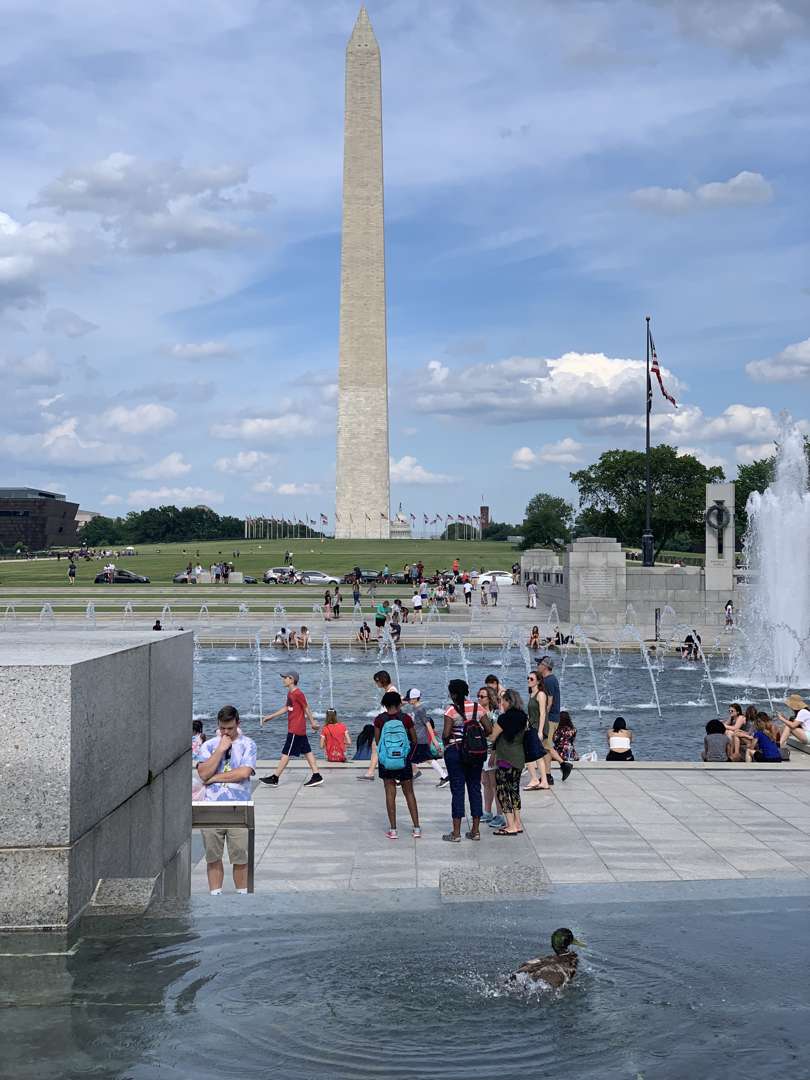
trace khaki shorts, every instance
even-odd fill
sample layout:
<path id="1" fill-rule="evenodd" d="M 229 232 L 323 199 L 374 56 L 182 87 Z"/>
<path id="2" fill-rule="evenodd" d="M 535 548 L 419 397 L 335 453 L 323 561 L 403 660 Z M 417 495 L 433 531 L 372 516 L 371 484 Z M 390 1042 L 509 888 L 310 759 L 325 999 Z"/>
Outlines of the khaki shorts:
<path id="1" fill-rule="evenodd" d="M 215 863 L 222 860 L 227 836 L 228 855 L 230 863 L 236 865 L 242 865 L 248 862 L 247 846 L 248 842 L 248 830 L 244 828 L 229 828 L 225 829 L 200 829 L 205 849 L 206 863 Z"/>

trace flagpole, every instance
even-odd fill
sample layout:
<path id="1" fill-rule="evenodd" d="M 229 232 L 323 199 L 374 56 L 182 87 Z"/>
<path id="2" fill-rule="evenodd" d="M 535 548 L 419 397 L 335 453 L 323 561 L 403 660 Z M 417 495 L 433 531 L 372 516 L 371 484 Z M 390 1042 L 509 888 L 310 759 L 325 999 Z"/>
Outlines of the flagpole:
<path id="1" fill-rule="evenodd" d="M 650 317 L 646 316 L 646 455 L 645 470 L 646 504 L 645 529 L 642 538 L 642 565 L 646 567 L 654 567 L 654 543 L 651 525 L 651 469 L 650 446 L 650 420 L 652 392 L 650 366 Z"/>

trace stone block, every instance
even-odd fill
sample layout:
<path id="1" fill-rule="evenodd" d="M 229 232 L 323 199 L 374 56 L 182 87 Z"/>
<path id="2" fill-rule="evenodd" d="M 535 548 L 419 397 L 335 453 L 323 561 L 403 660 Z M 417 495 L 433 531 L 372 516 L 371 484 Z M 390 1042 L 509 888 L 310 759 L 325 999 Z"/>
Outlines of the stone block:
<path id="1" fill-rule="evenodd" d="M 0 848 L 0 929 L 26 927 L 34 929 L 67 924 L 69 881 L 69 848 Z"/>
<path id="2" fill-rule="evenodd" d="M 158 876 L 163 866 L 163 837 L 164 829 L 163 806 L 164 785 L 163 774 L 153 778 L 152 783 L 141 788 L 131 799 L 130 834 L 130 873 L 136 877 Z"/>
<path id="3" fill-rule="evenodd" d="M 188 733 L 191 729 L 193 693 L 193 633 L 187 631 L 152 645 L 150 649 L 149 718 L 149 768 L 155 776 L 185 753 L 189 745 Z"/>
<path id="4" fill-rule="evenodd" d="M 167 864 L 176 854 L 191 834 L 192 807 L 191 794 L 192 767 L 191 762 L 191 751 L 188 747 L 185 753 L 170 765 L 163 773 L 163 838 L 162 859 L 163 865 Z"/>

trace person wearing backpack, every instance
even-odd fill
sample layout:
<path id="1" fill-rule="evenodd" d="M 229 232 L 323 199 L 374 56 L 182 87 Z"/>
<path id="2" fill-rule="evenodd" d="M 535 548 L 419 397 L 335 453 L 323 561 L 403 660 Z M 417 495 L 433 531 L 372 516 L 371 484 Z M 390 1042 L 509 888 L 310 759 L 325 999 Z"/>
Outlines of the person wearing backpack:
<path id="1" fill-rule="evenodd" d="M 381 703 L 384 711 L 375 718 L 375 740 L 379 761 L 379 776 L 384 782 L 387 812 L 389 820 L 388 838 L 393 840 L 398 838 L 396 823 L 396 803 L 397 783 L 401 786 L 413 824 L 412 833 L 415 839 L 421 837 L 417 805 L 413 789 L 413 776 L 411 756 L 416 744 L 416 735 L 412 718 L 401 710 L 402 700 L 399 693 L 392 690 L 383 695 Z"/>
<path id="2" fill-rule="evenodd" d="M 468 700 L 469 686 L 464 680 L 452 679 L 447 688 L 452 702 L 444 712 L 443 740 L 445 747 L 444 761 L 449 775 L 452 797 L 453 831 L 442 836 L 444 841 L 460 843 L 461 821 L 465 811 L 465 787 L 469 799 L 472 827 L 465 835 L 469 840 L 480 841 L 479 825 L 483 810 L 481 777 L 483 765 L 489 751 L 487 740 L 493 729 L 486 712 L 475 702 Z"/>

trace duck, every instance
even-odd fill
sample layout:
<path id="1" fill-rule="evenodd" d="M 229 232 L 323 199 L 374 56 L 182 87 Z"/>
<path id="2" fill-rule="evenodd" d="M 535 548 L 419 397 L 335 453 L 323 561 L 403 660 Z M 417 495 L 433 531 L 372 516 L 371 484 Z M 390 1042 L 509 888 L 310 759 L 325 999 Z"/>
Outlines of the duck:
<path id="1" fill-rule="evenodd" d="M 509 977 L 516 982 L 518 975 L 525 975 L 535 983 L 542 982 L 552 989 L 560 989 L 569 983 L 576 973 L 579 961 L 579 955 L 571 949 L 571 945 L 585 947 L 584 943 L 575 938 L 571 930 L 567 928 L 559 928 L 552 933 L 551 942 L 554 954 L 526 961 Z"/>

